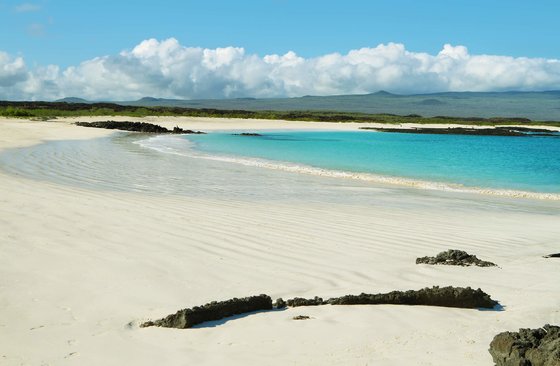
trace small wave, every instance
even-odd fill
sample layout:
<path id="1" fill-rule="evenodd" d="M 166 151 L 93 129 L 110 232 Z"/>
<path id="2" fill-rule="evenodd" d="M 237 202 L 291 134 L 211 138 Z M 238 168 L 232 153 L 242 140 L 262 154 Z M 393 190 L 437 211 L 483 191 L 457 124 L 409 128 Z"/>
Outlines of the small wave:
<path id="1" fill-rule="evenodd" d="M 420 189 L 464 193 L 472 193 L 508 197 L 548 200 L 560 200 L 560 194 L 503 189 L 498 189 L 478 187 L 469 187 L 459 184 L 430 181 L 401 177 L 397 177 L 367 173 L 344 171 L 322 168 L 288 162 L 267 160 L 263 159 L 206 154 L 195 150 L 195 144 L 191 141 L 175 136 L 158 136 L 133 142 L 140 146 L 160 152 L 193 158 L 238 164 L 251 167 L 255 167 L 309 175 L 356 180 L 375 183 L 396 185 Z"/>

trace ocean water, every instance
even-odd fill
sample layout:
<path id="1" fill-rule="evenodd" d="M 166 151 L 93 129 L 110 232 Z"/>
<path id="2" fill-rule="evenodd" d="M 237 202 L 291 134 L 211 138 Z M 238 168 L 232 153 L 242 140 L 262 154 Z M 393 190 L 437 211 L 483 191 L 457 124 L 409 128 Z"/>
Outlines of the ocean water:
<path id="1" fill-rule="evenodd" d="M 3 151 L 0 155 L 0 170 L 14 175 L 92 189 L 178 195 L 211 198 L 222 200 L 296 201 L 378 205 L 403 205 L 407 200 L 395 200 L 390 198 L 411 194 L 415 202 L 452 197 L 444 191 L 458 192 L 453 197 L 473 202 L 504 202 L 499 196 L 538 198 L 556 203 L 560 198 L 560 138 L 391 134 L 366 131 L 342 132 L 261 131 L 263 136 L 238 136 L 230 132 L 211 132 L 205 135 L 153 135 L 119 132 L 109 137 L 89 140 L 48 142 L 28 147 Z"/>
<path id="2" fill-rule="evenodd" d="M 421 187 L 459 190 L 464 189 L 475 189 L 500 192 L 517 191 L 556 194 L 560 193 L 560 137 L 518 137 L 384 133 L 369 131 L 302 131 L 261 132 L 262 136 L 242 136 L 226 132 L 184 136 L 185 144 L 184 149 L 200 156 L 248 165 L 314 174 L 346 177 L 367 180 L 399 183 Z M 167 140 L 162 139 L 146 143 L 147 147 L 163 150 Z M 174 141 L 171 150 L 177 153 L 182 150 L 180 142 Z"/>

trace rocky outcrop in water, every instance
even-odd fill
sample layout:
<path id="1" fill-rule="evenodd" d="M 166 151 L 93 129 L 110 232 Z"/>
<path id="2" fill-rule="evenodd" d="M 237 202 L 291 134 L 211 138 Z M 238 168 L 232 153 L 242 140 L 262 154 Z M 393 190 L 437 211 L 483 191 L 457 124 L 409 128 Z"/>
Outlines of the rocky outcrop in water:
<path id="1" fill-rule="evenodd" d="M 560 135 L 557 131 L 539 128 L 520 127 L 510 126 L 500 126 L 493 128 L 481 128 L 459 127 L 435 128 L 389 128 L 363 127 L 360 129 L 369 130 L 374 130 L 379 132 L 398 133 L 431 134 L 467 135 L 492 136 L 553 136 L 560 137 Z"/>
<path id="2" fill-rule="evenodd" d="M 493 308 L 499 303 L 479 288 L 475 290 L 469 287 L 464 288 L 460 287 L 441 287 L 435 286 L 431 288 L 425 288 L 420 290 L 398 291 L 394 291 L 383 294 L 372 294 L 348 295 L 336 298 L 329 299 L 326 303 L 333 305 L 393 304 L 400 305 L 422 305 L 463 308 Z"/>
<path id="3" fill-rule="evenodd" d="M 489 351 L 494 361 L 497 366 L 560 366 L 560 326 L 545 325 L 544 327 L 536 329 L 520 329 L 519 332 L 504 332 L 496 335 L 490 344 Z"/>
<path id="4" fill-rule="evenodd" d="M 444 265 L 467 266 L 473 266 L 486 267 L 497 266 L 494 263 L 478 259 L 475 255 L 471 255 L 464 251 L 451 249 L 446 251 L 445 251 L 438 254 L 434 257 L 421 257 L 416 259 L 416 264 Z"/>
<path id="5" fill-rule="evenodd" d="M 141 122 L 119 121 L 101 121 L 97 122 L 75 122 L 77 126 L 97 128 L 112 129 L 127 131 L 130 131 L 146 133 L 171 134 L 203 134 L 203 132 L 190 130 L 186 130 L 182 129 L 177 126 L 170 130 L 161 126 L 149 123 Z"/>
<path id="6" fill-rule="evenodd" d="M 272 299 L 267 295 L 261 294 L 261 295 L 242 298 L 234 298 L 226 301 L 216 302 L 215 301 L 204 305 L 181 310 L 176 313 L 155 321 L 149 321 L 142 324 L 141 327 L 157 326 L 161 327 L 185 329 L 204 322 L 218 320 L 235 315 L 261 310 L 272 310 Z"/>
<path id="7" fill-rule="evenodd" d="M 256 133 L 237 133 L 239 134 L 235 134 L 233 135 L 242 136 L 257 137 L 262 136 L 262 134 Z"/>

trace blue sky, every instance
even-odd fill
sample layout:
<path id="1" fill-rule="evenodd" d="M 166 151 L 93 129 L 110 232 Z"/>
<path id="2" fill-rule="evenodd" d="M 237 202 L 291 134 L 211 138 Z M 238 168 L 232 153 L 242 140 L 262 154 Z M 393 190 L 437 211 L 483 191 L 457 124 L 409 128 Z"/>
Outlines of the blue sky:
<path id="1" fill-rule="evenodd" d="M 247 52 L 262 55 L 273 53 L 282 54 L 291 50 L 304 57 L 311 57 L 333 52 L 342 52 L 363 47 L 373 47 L 381 43 L 394 42 L 403 43 L 409 50 L 435 53 L 446 43 L 468 46 L 470 53 L 553 58 L 560 58 L 558 17 L 560 13 L 560 0 L 518 1 L 397 0 L 345 1 L 288 0 L 228 1 L 223 0 L 185 1 L 106 1 L 74 0 L 0 1 L 0 49 L 11 54 L 24 56 L 28 63 L 70 65 L 97 56 L 112 54 L 131 48 L 142 40 L 150 38 L 163 39 L 174 37 L 184 45 L 210 48 L 230 46 L 244 47 Z M 23 4 L 34 4 L 28 11 L 16 11 Z"/>
<path id="2" fill-rule="evenodd" d="M 401 93 L 458 90 L 535 90 L 560 89 L 560 32 L 557 19 L 560 12 L 560 1 L 481 0 L 372 0 L 368 1 L 264 0 L 234 1 L 216 0 L 194 1 L 136 1 L 0 0 L 0 98 L 45 98 L 71 94 L 95 96 L 97 87 L 109 87 L 110 75 L 117 75 L 118 83 L 128 83 L 112 98 L 131 98 L 141 94 L 180 98 L 251 96 L 296 96 L 301 94 L 358 93 L 386 89 Z M 273 62 L 266 55 L 285 55 L 290 50 L 296 54 Z M 149 78 L 135 80 L 137 73 L 149 74 Z M 209 67 L 209 59 L 222 58 L 216 65 Z M 169 74 L 169 65 L 183 65 L 173 68 L 174 75 Z M 193 56 L 194 49 L 199 48 L 199 56 Z M 252 75 L 261 72 L 259 81 Z M 141 45 L 142 52 L 132 52 Z M 107 81 L 98 82 L 105 74 Z M 311 73 L 315 78 L 304 80 Z M 229 47 L 228 52 L 216 50 Z M 364 48 L 360 55 L 353 52 Z"/>

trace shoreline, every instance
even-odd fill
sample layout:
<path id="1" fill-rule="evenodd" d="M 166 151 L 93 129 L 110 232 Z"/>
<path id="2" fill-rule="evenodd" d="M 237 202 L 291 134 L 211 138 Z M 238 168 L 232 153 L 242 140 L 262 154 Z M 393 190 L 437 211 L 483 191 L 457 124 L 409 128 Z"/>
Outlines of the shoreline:
<path id="1" fill-rule="evenodd" d="M 132 363 L 139 366 L 161 363 L 168 365 L 259 364 L 354 365 L 373 364 L 492 365 L 487 349 L 494 335 L 503 331 L 559 323 L 560 284 L 549 274 L 557 272 L 559 261 L 541 257 L 558 251 L 560 206 L 555 202 L 504 200 L 482 196 L 447 194 L 436 195 L 414 194 L 406 190 L 369 190 L 373 203 L 345 203 L 246 201 L 231 197 L 224 199 L 100 191 L 28 179 L 0 172 L 0 290 L 2 362 L 8 365 L 35 364 L 123 365 Z M 342 294 L 417 289 L 437 285 L 480 287 L 505 306 L 501 312 L 414 306 L 387 305 L 346 307 L 308 307 L 256 314 L 220 324 L 182 331 L 139 327 L 139 323 L 214 300 L 268 293 L 274 298 L 294 296 L 338 296 Z M 30 122 L 0 120 L 0 150 L 37 144 L 47 140 L 85 139 L 111 135 L 112 131 L 73 127 L 69 122 Z M 415 259 L 451 248 L 461 249 L 498 264 L 501 268 L 486 268 L 415 265 Z M 221 130 L 232 122 L 181 121 L 181 127 Z M 343 195 L 360 188 L 348 183 L 338 191 Z M 310 316 L 310 320 L 292 321 L 298 315 Z M 253 129 L 256 124 L 243 122 L 242 128 Z M 267 126 L 272 130 L 283 124 L 275 122 Z M 177 120 L 165 122 L 172 128 Z"/>
<path id="2" fill-rule="evenodd" d="M 367 182 L 379 186 L 410 188 L 417 190 L 422 190 L 470 194 L 521 199 L 559 201 L 560 193 L 529 191 L 516 189 L 467 186 L 458 183 L 435 181 L 399 176 L 392 176 L 380 174 L 335 170 L 293 163 L 254 158 L 244 158 L 194 153 L 190 157 L 194 158 L 225 162 L 247 166 L 316 176 Z M 199 117 L 195 118 L 187 117 L 177 117 L 171 118 L 158 116 L 146 118 L 129 118 L 125 116 L 112 117 L 116 121 L 146 122 L 163 126 L 171 130 L 176 126 L 185 129 L 191 129 L 212 132 L 277 131 L 287 130 L 292 131 L 358 131 L 369 132 L 363 128 L 364 123 L 346 123 L 264 120 L 246 120 Z M 94 116 L 85 118 L 81 117 L 66 118 L 48 122 L 27 121 L 18 119 L 4 120 L 9 123 L 48 124 L 48 132 L 53 132 L 41 137 L 46 140 L 54 140 L 77 139 L 109 136 L 119 130 L 111 130 L 100 128 L 89 128 L 74 126 L 76 121 L 92 122 L 104 120 Z M 414 124 L 403 124 L 395 129 L 405 129 L 416 128 Z M 438 129 L 447 129 L 456 125 L 433 125 Z M 154 137 L 173 137 L 174 135 L 162 135 L 154 134 Z M 75 129 L 85 129 L 94 131 L 81 133 Z M 488 127 L 482 126 L 474 126 L 475 129 L 483 129 Z M 56 130 L 63 130 L 58 137 Z M 374 128 L 379 127 L 375 124 L 369 124 Z M 145 147 L 153 149 L 150 145 Z M 176 153 L 167 151 L 165 153 Z"/>
<path id="3" fill-rule="evenodd" d="M 277 161 L 260 158 L 231 156 L 199 152 L 189 149 L 191 153 L 186 153 L 178 151 L 171 151 L 168 147 L 163 151 L 156 147 L 150 146 L 150 139 L 160 139 L 160 135 L 145 140 L 141 140 L 134 143 L 146 148 L 163 153 L 185 156 L 192 158 L 224 162 L 246 166 L 314 176 L 353 180 L 371 183 L 375 185 L 392 186 L 396 188 L 410 188 L 420 190 L 428 190 L 455 193 L 462 193 L 515 198 L 560 201 L 560 193 L 528 191 L 502 188 L 495 188 L 471 186 L 467 186 L 457 183 L 428 180 L 363 172 L 357 172 L 324 168 L 292 162 Z M 161 138 L 177 138 L 173 135 L 162 135 Z"/>
<path id="4" fill-rule="evenodd" d="M 560 132 L 560 126 L 552 126 L 535 124 L 487 125 L 474 125 L 455 123 L 444 124 L 414 123 L 404 123 L 400 124 L 365 122 L 329 122 L 262 119 L 226 118 L 210 117 L 193 117 L 159 116 L 138 117 L 118 116 L 58 117 L 54 120 L 40 121 L 18 118 L 0 117 L 0 122 L 25 122 L 71 124 L 79 121 L 88 122 L 105 121 L 109 120 L 120 121 L 145 122 L 157 124 L 170 129 L 176 126 L 186 129 L 204 129 L 209 131 L 220 130 L 234 130 L 257 129 L 266 130 L 282 128 L 289 128 L 307 130 L 358 130 L 362 127 L 383 128 L 387 127 L 404 129 L 421 128 L 447 129 L 457 127 L 479 129 L 514 126 L 519 127 L 538 128 L 547 129 Z"/>

